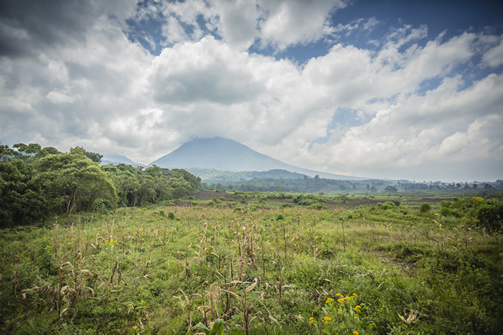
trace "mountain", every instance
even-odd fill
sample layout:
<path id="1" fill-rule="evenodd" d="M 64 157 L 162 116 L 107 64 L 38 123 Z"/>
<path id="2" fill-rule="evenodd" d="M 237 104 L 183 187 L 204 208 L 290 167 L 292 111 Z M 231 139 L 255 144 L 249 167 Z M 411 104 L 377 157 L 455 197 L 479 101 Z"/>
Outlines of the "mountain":
<path id="1" fill-rule="evenodd" d="M 185 143 L 177 149 L 170 153 L 149 164 L 165 168 L 179 168 L 188 169 L 192 168 L 209 169 L 213 169 L 227 171 L 254 171 L 285 170 L 313 177 L 318 174 L 321 178 L 338 179 L 367 179 L 362 178 L 333 174 L 300 168 L 287 164 L 263 154 L 257 152 L 244 145 L 232 140 L 220 138 L 213 138 L 209 139 L 196 139 L 190 142 Z"/>
<path id="2" fill-rule="evenodd" d="M 105 165 L 110 164 L 117 165 L 121 163 L 134 166 L 136 167 L 139 166 L 145 166 L 144 164 L 140 164 L 132 161 L 128 158 L 124 156 L 118 155 L 103 155 L 100 165 Z"/>

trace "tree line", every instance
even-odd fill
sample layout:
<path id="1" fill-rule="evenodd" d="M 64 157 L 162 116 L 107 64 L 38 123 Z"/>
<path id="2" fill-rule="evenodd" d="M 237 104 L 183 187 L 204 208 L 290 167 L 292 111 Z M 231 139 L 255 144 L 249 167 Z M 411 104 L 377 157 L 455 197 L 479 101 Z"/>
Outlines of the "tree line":
<path id="1" fill-rule="evenodd" d="M 226 190 L 234 190 L 248 192 L 277 192 L 281 191 L 285 192 L 320 193 L 338 193 L 351 191 L 364 192 L 377 192 L 377 186 L 381 187 L 393 183 L 388 181 L 378 180 L 338 180 L 322 178 L 317 175 L 313 178 L 305 176 L 301 179 L 296 179 L 254 178 L 250 180 L 242 180 L 238 182 L 230 183 L 221 182 L 209 184 L 203 183 L 206 188 L 210 188 Z"/>
<path id="2" fill-rule="evenodd" d="M 201 188 L 201 180 L 184 170 L 178 169 L 169 170 L 154 166 L 145 169 L 124 164 L 100 166 L 102 155 L 88 151 L 81 147 L 71 148 L 69 153 L 64 153 L 52 147 L 43 148 L 38 144 L 27 145 L 20 143 L 10 148 L 6 145 L 0 145 L 0 228 L 43 220 L 50 216 L 64 214 L 68 216 L 77 211 L 93 211 L 114 209 L 118 206 L 131 207 L 175 199 L 187 196 L 192 192 Z"/>

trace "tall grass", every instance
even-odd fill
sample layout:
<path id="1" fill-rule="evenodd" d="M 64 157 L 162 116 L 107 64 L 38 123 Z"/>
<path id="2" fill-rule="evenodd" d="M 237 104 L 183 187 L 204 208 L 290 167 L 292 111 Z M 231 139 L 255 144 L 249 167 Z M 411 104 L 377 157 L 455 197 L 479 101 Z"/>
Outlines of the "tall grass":
<path id="1" fill-rule="evenodd" d="M 272 333 L 277 334 L 306 334 L 333 333 L 345 325 L 350 332 L 369 333 L 497 333 L 503 311 L 501 254 L 503 250 L 503 242 L 500 236 L 485 236 L 482 232 L 467 229 L 460 221 L 447 224 L 433 211 L 422 213 L 416 210 L 396 206 L 390 209 L 363 207 L 352 211 L 303 209 L 298 207 L 258 210 L 208 207 L 153 207 L 149 209 L 121 209 L 109 214 L 81 214 L 77 217 L 54 219 L 47 228 L 32 228 L 21 231 L 2 230 L 0 244 L 1 329 L 5 333 L 162 333 L 184 333 L 212 327 L 217 319 L 224 320 L 223 333 L 234 334 Z M 342 297 L 355 297 L 343 303 L 337 301 Z M 435 221 L 445 224 L 441 231 Z"/>

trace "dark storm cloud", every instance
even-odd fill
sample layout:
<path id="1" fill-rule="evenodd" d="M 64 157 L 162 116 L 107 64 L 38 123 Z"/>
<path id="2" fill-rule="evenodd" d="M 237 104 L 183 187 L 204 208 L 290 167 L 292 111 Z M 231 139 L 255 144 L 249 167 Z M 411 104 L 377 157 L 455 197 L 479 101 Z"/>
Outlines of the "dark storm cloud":
<path id="1" fill-rule="evenodd" d="M 0 56 L 20 56 L 34 53 L 42 46 L 50 47 L 55 44 L 60 44 L 83 41 L 87 30 L 101 14 L 89 1 L 75 0 L 46 0 L 42 1 L 24 0 L 1 0 L 0 5 Z"/>
<path id="2" fill-rule="evenodd" d="M 0 56 L 15 57 L 37 54 L 43 48 L 59 45 L 69 45 L 82 43 L 86 38 L 87 33 L 100 17 L 105 16 L 112 18 L 121 23 L 133 12 L 136 5 L 137 0 L 111 0 L 103 1 L 73 0 L 0 0 Z"/>

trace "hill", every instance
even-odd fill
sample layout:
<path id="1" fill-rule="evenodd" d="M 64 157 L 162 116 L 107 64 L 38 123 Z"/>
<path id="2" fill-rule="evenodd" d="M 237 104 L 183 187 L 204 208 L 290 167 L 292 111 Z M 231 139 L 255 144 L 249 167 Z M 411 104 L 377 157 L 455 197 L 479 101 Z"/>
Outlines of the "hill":
<path id="1" fill-rule="evenodd" d="M 177 149 L 153 162 L 149 164 L 165 168 L 178 168 L 189 169 L 193 168 L 208 169 L 213 169 L 225 171 L 258 171 L 283 170 L 313 177 L 318 174 L 321 178 L 338 179 L 366 179 L 361 178 L 328 173 L 301 168 L 290 165 L 258 152 L 244 145 L 232 140 L 220 138 L 213 138 L 209 139 L 196 139 L 190 142 L 185 143 Z"/>
<path id="2" fill-rule="evenodd" d="M 138 166 L 146 166 L 143 164 L 137 163 L 124 156 L 118 155 L 103 155 L 100 165 L 105 165 L 110 164 L 117 165 L 121 163 L 137 167 Z"/>

